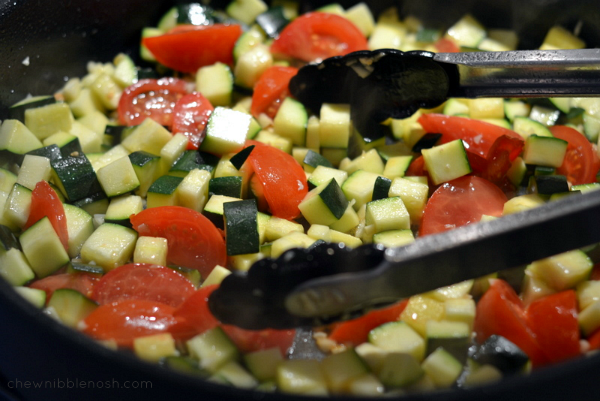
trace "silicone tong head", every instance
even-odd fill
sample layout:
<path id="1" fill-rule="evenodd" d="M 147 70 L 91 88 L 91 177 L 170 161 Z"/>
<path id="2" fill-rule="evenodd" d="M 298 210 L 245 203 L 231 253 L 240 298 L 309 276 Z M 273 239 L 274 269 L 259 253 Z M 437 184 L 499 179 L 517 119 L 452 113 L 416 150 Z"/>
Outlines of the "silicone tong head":
<path id="1" fill-rule="evenodd" d="M 440 105 L 446 100 L 452 84 L 458 81 L 456 65 L 437 63 L 434 59 L 434 53 L 423 51 L 404 52 L 393 49 L 381 49 L 373 51 L 357 51 L 344 56 L 328 58 L 317 64 L 309 64 L 301 68 L 291 80 L 289 86 L 290 92 L 295 98 L 317 113 L 323 103 L 341 103 L 350 104 L 352 121 L 357 131 L 365 138 L 372 141 L 384 136 L 384 130 L 381 123 L 390 118 L 407 118 L 420 108 L 432 108 Z"/>
<path id="2" fill-rule="evenodd" d="M 223 323 L 235 325 L 242 328 L 256 330 L 267 328 L 282 329 L 297 327 L 316 327 L 335 321 L 345 320 L 362 315 L 366 311 L 345 312 L 343 316 L 311 317 L 303 317 L 291 314 L 285 307 L 285 300 L 291 291 L 300 284 L 317 278 L 344 273 L 354 273 L 375 268 L 384 260 L 384 249 L 375 245 L 367 245 L 352 249 L 340 244 L 319 242 L 307 249 L 295 248 L 287 251 L 276 259 L 266 258 L 258 261 L 246 272 L 234 272 L 226 277 L 217 289 L 211 295 L 208 303 L 212 313 Z"/>

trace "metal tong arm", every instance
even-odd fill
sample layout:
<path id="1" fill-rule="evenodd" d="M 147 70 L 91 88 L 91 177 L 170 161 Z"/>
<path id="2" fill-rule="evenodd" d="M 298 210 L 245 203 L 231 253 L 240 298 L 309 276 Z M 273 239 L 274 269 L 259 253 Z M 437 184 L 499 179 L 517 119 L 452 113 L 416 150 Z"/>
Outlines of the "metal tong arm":
<path id="1" fill-rule="evenodd" d="M 357 273 L 328 276 L 305 282 L 294 289 L 286 298 L 285 305 L 290 313 L 300 316 L 328 316 L 388 303 L 413 295 L 506 269 L 530 263 L 533 261 L 600 242 L 600 190 L 579 196 L 575 195 L 524 212 L 506 216 L 495 220 L 462 227 L 443 233 L 420 238 L 408 246 L 386 250 L 385 261 L 374 269 Z"/>
<path id="2" fill-rule="evenodd" d="M 547 97 L 600 95 L 600 49 L 576 49 L 572 50 L 539 50 L 492 52 L 437 53 L 433 59 L 440 63 L 457 65 L 460 78 L 458 84 L 452 87 L 448 97 Z"/>

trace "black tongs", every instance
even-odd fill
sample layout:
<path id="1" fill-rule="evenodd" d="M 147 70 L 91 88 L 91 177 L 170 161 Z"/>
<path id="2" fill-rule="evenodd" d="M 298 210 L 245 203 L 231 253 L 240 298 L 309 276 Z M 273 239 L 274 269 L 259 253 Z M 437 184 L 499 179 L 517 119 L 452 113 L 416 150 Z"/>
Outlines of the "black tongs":
<path id="1" fill-rule="evenodd" d="M 551 97 L 600 95 L 600 49 L 507 51 L 499 52 L 435 53 L 423 51 L 404 52 L 392 49 L 381 49 L 373 51 L 361 51 L 327 59 L 321 62 L 304 66 L 291 81 L 289 87 L 291 94 L 314 112 L 318 112 L 323 103 L 341 103 L 350 104 L 352 121 L 358 132 L 367 140 L 375 140 L 384 135 L 384 129 L 380 124 L 389 118 L 407 118 L 420 108 L 435 108 L 451 97 L 467 98 L 490 97 Z"/>
<path id="2" fill-rule="evenodd" d="M 352 250 L 337 244 L 318 244 L 309 249 L 295 249 L 287 251 L 277 259 L 264 259 L 254 264 L 247 273 L 235 272 L 227 277 L 209 299 L 209 306 L 214 315 L 223 322 L 249 329 L 274 328 L 278 329 L 307 326 L 318 326 L 335 321 L 356 317 L 373 308 L 383 306 L 407 297 L 509 268 L 525 265 L 533 261 L 600 242 L 600 190 L 582 194 L 577 193 L 530 210 L 462 227 L 443 233 L 417 238 L 415 242 L 403 247 L 385 249 L 372 245 L 366 245 Z"/>

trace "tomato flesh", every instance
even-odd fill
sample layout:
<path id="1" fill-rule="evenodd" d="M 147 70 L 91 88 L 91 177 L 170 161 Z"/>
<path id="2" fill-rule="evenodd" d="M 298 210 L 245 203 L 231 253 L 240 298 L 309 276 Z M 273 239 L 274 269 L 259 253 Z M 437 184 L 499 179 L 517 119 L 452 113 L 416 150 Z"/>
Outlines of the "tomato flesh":
<path id="1" fill-rule="evenodd" d="M 242 31 L 240 25 L 233 24 L 228 25 L 222 24 L 196 26 L 190 25 L 178 26 L 168 33 L 158 36 L 144 38 L 142 42 L 153 55 L 158 62 L 172 69 L 186 73 L 195 73 L 199 68 L 221 62 L 229 65 L 233 65 L 233 48 Z"/>
<path id="2" fill-rule="evenodd" d="M 294 58 L 308 62 L 335 56 L 344 55 L 356 51 L 368 49 L 367 40 L 360 30 L 346 18 L 330 13 L 313 12 L 305 14 L 295 19 L 285 27 L 271 47 L 271 53 Z"/>
<path id="3" fill-rule="evenodd" d="M 554 363 L 577 356 L 580 352 L 580 332 L 577 317 L 577 296 L 574 290 L 569 290 L 550 295 L 532 302 L 526 309 L 526 313 L 529 324 L 536 337 L 537 341 L 549 362 Z"/>
<path id="4" fill-rule="evenodd" d="M 43 218 L 47 216 L 55 231 L 59 237 L 62 244 L 67 251 L 69 247 L 68 242 L 69 237 L 68 235 L 67 222 L 63 205 L 55 191 L 48 182 L 42 180 L 38 182 L 32 192 L 31 199 L 30 213 L 24 227 L 24 231 Z"/>
<path id="5" fill-rule="evenodd" d="M 549 128 L 553 136 L 568 142 L 567 150 L 562 164 L 557 170 L 557 174 L 565 175 L 571 184 L 577 185 L 595 182 L 600 166 L 597 155 L 588 139 L 582 134 L 573 128 L 567 126 L 557 125 Z"/>
<path id="6" fill-rule="evenodd" d="M 288 85 L 291 78 L 297 74 L 298 69 L 293 67 L 274 66 L 267 69 L 260 77 L 255 85 L 252 97 L 251 109 L 251 113 L 254 117 L 258 117 L 262 113 L 266 113 L 269 117 L 274 118 L 282 101 L 289 95 Z"/>
<path id="7" fill-rule="evenodd" d="M 425 207 L 419 235 L 426 235 L 438 233 L 462 226 L 479 222 L 483 214 L 498 217 L 502 215 L 504 204 L 507 200 L 506 196 L 497 186 L 482 178 L 475 176 L 465 176 L 443 184 L 432 194 Z"/>
<path id="8" fill-rule="evenodd" d="M 495 279 L 490 282 L 490 287 L 484 294 L 477 304 L 474 330 L 477 336 L 477 341 L 481 343 L 494 334 L 501 335 L 515 344 L 529 356 L 534 367 L 548 363 L 545 355 L 537 341 L 532 330 L 528 327 L 524 309 L 521 301 L 513 289 L 503 280 Z"/>
<path id="9" fill-rule="evenodd" d="M 29 287 L 46 291 L 46 302 L 49 301 L 54 291 L 58 289 L 72 289 L 77 291 L 89 298 L 91 298 L 93 294 L 93 290 L 99 279 L 96 275 L 83 272 L 79 272 L 75 273 L 65 273 L 55 274 L 35 281 L 29 284 Z"/>
<path id="10" fill-rule="evenodd" d="M 142 236 L 150 236 L 167 238 L 168 244 L 168 250 L 167 261 L 176 265 L 199 270 L 202 277 L 206 277 L 217 264 L 225 266 L 227 261 L 225 242 L 222 234 L 207 217 L 194 210 L 178 206 L 161 206 L 147 209 L 135 215 L 131 216 L 130 220 L 134 229 Z"/>
<path id="11" fill-rule="evenodd" d="M 179 273 L 167 267 L 143 263 L 135 263 L 120 266 L 110 271 L 100 278 L 93 291 L 93 299 L 100 304 L 106 304 L 127 299 L 140 299 L 160 302 L 176 308 L 195 292 L 195 287 L 191 282 Z"/>
<path id="12" fill-rule="evenodd" d="M 173 115 L 175 106 L 180 99 L 188 93 L 185 81 L 175 78 L 170 78 L 152 79 L 143 79 L 126 88 L 123 92 L 119 101 L 118 110 L 119 120 L 122 125 L 133 126 L 141 124 L 146 118 L 150 118 L 164 126 L 170 127 L 173 123 Z"/>
<path id="13" fill-rule="evenodd" d="M 245 146 L 256 145 L 246 160 L 262 186 L 264 195 L 271 212 L 274 216 L 290 220 L 297 218 L 300 214 L 298 206 L 308 192 L 308 186 L 304 170 L 292 156 L 276 148 L 256 141 L 248 140 Z"/>
<path id="14" fill-rule="evenodd" d="M 178 100 L 174 107 L 172 134 L 183 133 L 188 139 L 188 150 L 197 150 L 205 135 L 204 129 L 214 108 L 208 100 L 201 93 L 195 92 L 190 94 L 185 95 Z"/>

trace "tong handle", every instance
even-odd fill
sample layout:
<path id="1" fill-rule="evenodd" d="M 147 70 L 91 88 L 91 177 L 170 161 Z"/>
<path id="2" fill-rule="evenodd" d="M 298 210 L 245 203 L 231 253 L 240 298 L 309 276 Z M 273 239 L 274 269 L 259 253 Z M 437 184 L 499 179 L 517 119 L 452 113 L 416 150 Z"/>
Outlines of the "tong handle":
<path id="1" fill-rule="evenodd" d="M 294 289 L 285 300 L 286 307 L 290 313 L 301 316 L 325 316 L 366 309 L 469 279 L 480 277 L 497 271 L 530 263 L 536 260 L 600 242 L 600 224 L 594 223 L 600 220 L 600 190 L 582 195 L 576 195 L 524 212 L 503 217 L 497 220 L 461 227 L 451 231 L 421 238 L 408 246 L 386 250 L 384 261 L 375 269 L 349 274 L 342 274 L 318 278 L 305 282 Z"/>

